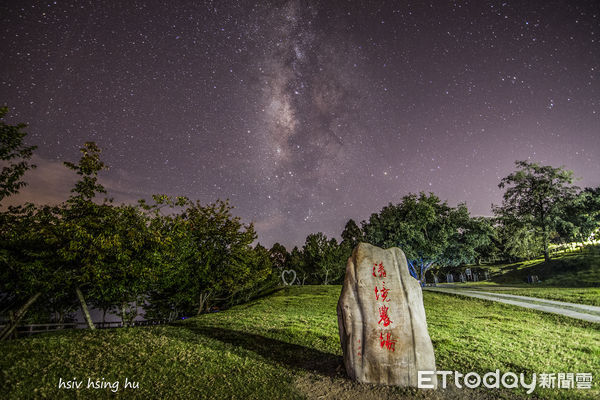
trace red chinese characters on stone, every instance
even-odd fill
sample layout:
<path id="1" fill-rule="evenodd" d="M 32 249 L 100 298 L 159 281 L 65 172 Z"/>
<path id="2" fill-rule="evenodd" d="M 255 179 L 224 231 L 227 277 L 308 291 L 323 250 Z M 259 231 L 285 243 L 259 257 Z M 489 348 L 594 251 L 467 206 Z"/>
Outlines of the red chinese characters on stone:
<path id="1" fill-rule="evenodd" d="M 377 301 L 381 300 L 384 304 L 379 308 L 379 314 L 380 318 L 378 324 L 383 324 L 384 327 L 388 327 L 392 322 L 389 317 L 388 312 L 389 309 L 384 303 L 391 301 L 388 297 L 389 289 L 385 287 L 385 282 L 382 282 L 382 287 L 375 286 L 375 295 Z M 396 341 L 391 339 L 391 333 L 387 332 L 385 340 L 382 331 L 380 334 L 380 342 L 382 350 L 384 347 L 389 351 L 395 351 L 395 345 Z M 385 269 L 381 261 L 379 264 L 375 263 L 372 270 L 373 277 L 383 278 L 387 276 Z"/>
<path id="2" fill-rule="evenodd" d="M 378 264 L 375 263 L 374 267 L 373 265 L 373 276 L 376 277 L 386 277 L 386 272 L 382 262 L 381 262 Z M 377 272 L 376 274 L 376 270 L 377 268 Z"/>
<path id="3" fill-rule="evenodd" d="M 383 285 L 381 289 L 379 291 L 377 286 L 376 285 L 375 290 L 376 300 L 379 300 L 380 295 L 383 302 L 388 302 L 391 300 L 387 298 L 389 290 L 390 289 L 385 288 L 385 282 L 383 282 Z"/>
<path id="4" fill-rule="evenodd" d="M 395 351 L 395 346 L 396 340 L 392 340 L 391 337 L 391 333 L 386 333 L 386 338 L 384 339 L 383 335 L 383 331 L 380 335 L 380 344 L 381 348 L 386 347 L 387 349 L 388 350 Z"/>
<path id="5" fill-rule="evenodd" d="M 383 306 L 379 308 L 380 319 L 378 323 L 379 324 L 381 324 L 383 322 L 384 327 L 390 326 L 389 325 L 393 322 L 389 319 L 388 312 L 388 307 L 384 305 L 385 306 Z"/>

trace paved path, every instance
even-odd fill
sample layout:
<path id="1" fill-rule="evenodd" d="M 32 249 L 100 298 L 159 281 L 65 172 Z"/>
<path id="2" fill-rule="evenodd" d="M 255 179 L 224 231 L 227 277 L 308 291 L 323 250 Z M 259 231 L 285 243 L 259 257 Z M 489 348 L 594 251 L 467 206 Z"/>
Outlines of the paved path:
<path id="1" fill-rule="evenodd" d="M 532 297 L 472 290 L 455 288 L 439 287 L 427 287 L 424 289 L 437 292 L 454 294 L 504 303 L 546 312 L 554 313 L 574 318 L 593 322 L 600 323 L 600 307 L 573 303 L 563 302 Z"/>

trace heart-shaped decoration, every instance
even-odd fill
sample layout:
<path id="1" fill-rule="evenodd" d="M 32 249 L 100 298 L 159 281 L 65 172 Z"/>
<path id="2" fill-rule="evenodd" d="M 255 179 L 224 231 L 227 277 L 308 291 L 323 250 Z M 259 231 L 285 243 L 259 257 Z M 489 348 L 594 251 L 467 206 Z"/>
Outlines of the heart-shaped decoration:
<path id="1" fill-rule="evenodd" d="M 281 280 L 282 278 L 283 285 L 292 285 L 296 279 L 297 276 L 295 270 L 284 270 L 281 275 Z M 290 283 L 288 283 L 285 277 L 288 273 L 289 274 L 293 275 L 293 278 L 292 278 Z"/>

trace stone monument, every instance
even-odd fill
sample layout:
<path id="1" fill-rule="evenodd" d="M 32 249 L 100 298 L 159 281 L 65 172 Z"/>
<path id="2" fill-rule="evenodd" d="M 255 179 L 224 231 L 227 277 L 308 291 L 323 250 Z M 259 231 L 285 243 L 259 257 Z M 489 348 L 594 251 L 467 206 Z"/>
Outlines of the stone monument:
<path id="1" fill-rule="evenodd" d="M 360 382 L 418 387 L 418 371 L 435 371 L 435 359 L 432 343 L 428 332 L 420 285 L 409 273 L 405 255 L 399 248 L 383 249 L 361 242 L 354 250 L 347 264 L 345 279 L 337 308 L 339 331 L 346 370 L 350 377 Z M 434 375 L 423 375 L 431 378 L 435 386 L 436 380 Z"/>

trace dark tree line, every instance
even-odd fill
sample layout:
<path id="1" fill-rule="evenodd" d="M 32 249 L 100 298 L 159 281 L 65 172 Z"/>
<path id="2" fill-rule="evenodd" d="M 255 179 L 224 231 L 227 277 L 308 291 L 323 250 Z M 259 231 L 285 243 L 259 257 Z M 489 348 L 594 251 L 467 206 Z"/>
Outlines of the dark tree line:
<path id="1" fill-rule="evenodd" d="M 586 188 L 582 190 L 573 185 L 573 173 L 561 167 L 543 166 L 527 161 L 516 161 L 517 170 L 500 181 L 499 188 L 505 189 L 502 205 L 493 206 L 494 217 L 471 216 L 464 202 L 453 208 L 432 193 L 408 194 L 397 204 L 390 203 L 358 226 L 354 220 L 348 221 L 341 235 L 342 241 L 338 244 L 321 233 L 309 235 L 302 249 L 294 248 L 290 254 L 278 243 L 270 250 L 279 270 L 293 269 L 299 272 L 298 284 L 317 284 L 340 283 L 343 278 L 345 262 L 358 242 L 363 241 L 385 248 L 400 247 L 406 254 L 411 274 L 424 283 L 427 270 L 431 268 L 442 269 L 468 265 L 530 259 L 543 255 L 546 260 L 550 259 L 550 246 L 576 242 L 583 246 L 598 239 L 600 224 L 600 188 Z"/>
<path id="2" fill-rule="evenodd" d="M 466 205 L 462 204 L 455 208 L 449 206 L 435 195 L 422 193 L 406 195 L 397 205 L 390 204 L 359 225 L 352 219 L 347 222 L 341 235 L 342 241 L 337 245 L 334 238 L 329 240 L 321 233 L 308 235 L 303 249 L 294 248 L 291 253 L 282 255 L 281 245 L 274 246 L 271 252 L 277 254 L 277 259 L 286 260 L 281 268 L 299 270 L 299 283 L 325 284 L 342 282 L 347 260 L 355 246 L 360 242 L 367 242 L 384 248 L 399 247 L 406 253 L 412 275 L 423 282 L 427 270 L 432 267 L 454 266 L 481 261 L 485 254 L 492 251 L 494 231 L 493 222 L 490 218 L 470 217 Z"/>
<path id="3" fill-rule="evenodd" d="M 183 197 L 153 196 L 153 202 L 140 201 L 137 205 L 115 205 L 111 199 L 99 199 L 106 191 L 97 176 L 106 167 L 100 158 L 101 150 L 91 141 L 81 148 L 81 157 L 78 162 L 64 162 L 65 166 L 79 175 L 68 200 L 56 206 L 28 204 L 4 208 L 0 213 L 0 313 L 7 321 L 5 329 L 0 333 L 0 339 L 7 338 L 27 313 L 47 320 L 49 316 L 60 323 L 77 308 L 81 309 L 89 327 L 95 329 L 87 307 L 92 306 L 119 315 L 125 324 L 131 323 L 143 305 L 147 317 L 172 319 L 206 312 L 211 304 L 230 305 L 245 301 L 277 284 L 268 251 L 260 245 L 252 245 L 257 237 L 252 224 L 244 224 L 232 214 L 232 206 L 225 200 L 206 205 Z M 1 154 L 6 164 L 0 177 L 1 201 L 24 186 L 23 174 L 32 167 L 29 161 L 34 148 L 23 146 L 24 125 L 10 126 L 3 122 L 0 126 Z"/>
<path id="4" fill-rule="evenodd" d="M 99 197 L 107 193 L 97 177 L 106 167 L 102 161 L 100 148 L 91 141 L 82 147 L 79 162 L 64 162 L 65 166 L 77 174 L 78 178 L 66 202 L 52 206 L 27 204 L 2 208 L 0 212 L 0 315 L 8 321 L 0 339 L 7 338 L 25 315 L 63 322 L 77 309 L 81 309 L 90 328 L 94 328 L 87 305 L 120 316 L 124 324 L 130 324 L 143 306 L 146 317 L 171 319 L 200 314 L 215 305 L 226 306 L 247 301 L 280 285 L 283 271 L 295 270 L 294 284 L 340 284 L 343 280 L 347 259 L 361 240 L 384 248 L 398 246 L 406 253 L 412 276 L 424 283 L 427 270 L 544 256 L 549 260 L 551 244 L 578 242 L 583 245 L 597 234 L 600 223 L 600 188 L 580 189 L 572 185 L 572 171 L 523 161 L 516 162 L 517 169 L 498 184 L 505 192 L 502 204 L 493 208 L 495 217 L 472 217 L 465 203 L 452 207 L 432 193 L 407 194 L 396 204 L 390 203 L 358 225 L 352 218 L 346 224 L 339 241 L 320 232 L 308 235 L 303 246 L 288 250 L 278 242 L 269 249 L 255 243 L 257 237 L 253 224 L 245 224 L 232 214 L 230 202 L 220 200 L 205 205 L 187 198 L 158 195 L 134 205 L 116 204 L 110 199 Z M 3 167 L 0 176 L 0 203 L 25 185 L 23 174 L 34 166 L 29 162 L 36 147 L 24 145 L 25 125 L 9 125 L 1 121 L 0 126 L 0 157 Z M 8 111 L 4 107 L 0 112 L 0 121 Z"/>

